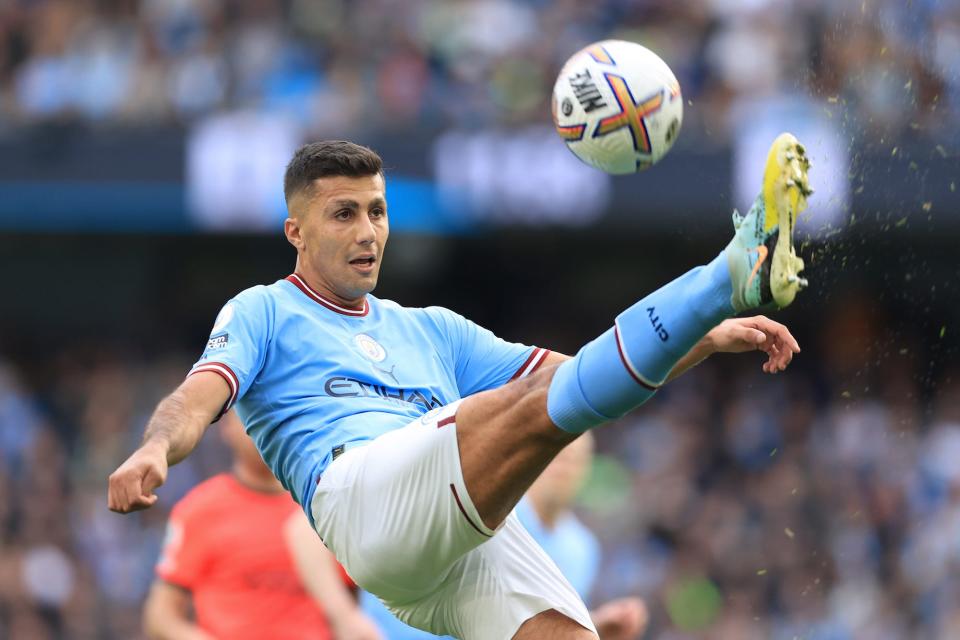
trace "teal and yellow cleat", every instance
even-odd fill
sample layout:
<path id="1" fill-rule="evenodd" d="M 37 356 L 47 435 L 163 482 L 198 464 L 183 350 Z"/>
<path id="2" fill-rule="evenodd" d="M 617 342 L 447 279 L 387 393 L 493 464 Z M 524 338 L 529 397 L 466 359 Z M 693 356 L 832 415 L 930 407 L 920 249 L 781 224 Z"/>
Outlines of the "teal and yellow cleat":
<path id="1" fill-rule="evenodd" d="M 799 276 L 804 267 L 803 259 L 796 255 L 793 245 L 792 233 L 798 216 L 806 207 L 807 199 L 813 192 L 809 185 L 807 173 L 811 165 L 804 148 L 790 133 L 783 133 L 776 138 L 768 153 L 761 192 L 745 217 L 735 211 L 733 215 L 735 235 L 726 249 L 727 260 L 733 288 L 731 299 L 734 309 L 738 312 L 771 305 L 782 308 L 790 305 L 799 290 L 807 286 L 807 281 Z"/>

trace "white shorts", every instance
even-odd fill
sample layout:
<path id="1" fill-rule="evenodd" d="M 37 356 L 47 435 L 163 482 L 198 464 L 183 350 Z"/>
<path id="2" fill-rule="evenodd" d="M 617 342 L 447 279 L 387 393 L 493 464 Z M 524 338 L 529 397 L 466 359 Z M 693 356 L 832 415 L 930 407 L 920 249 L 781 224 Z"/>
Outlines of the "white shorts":
<path id="1" fill-rule="evenodd" d="M 510 640 L 523 623 L 544 610 L 555 609 L 589 629 L 596 632 L 584 603 L 551 560 L 512 514 L 496 531 L 484 525 L 466 490 L 462 476 L 454 418 L 459 401 L 416 420 L 401 429 L 384 434 L 367 445 L 347 450 L 328 466 L 318 484 L 311 506 L 315 529 L 358 585 L 379 597 L 396 616 L 409 625 L 441 635 L 450 635 L 463 640 Z"/>

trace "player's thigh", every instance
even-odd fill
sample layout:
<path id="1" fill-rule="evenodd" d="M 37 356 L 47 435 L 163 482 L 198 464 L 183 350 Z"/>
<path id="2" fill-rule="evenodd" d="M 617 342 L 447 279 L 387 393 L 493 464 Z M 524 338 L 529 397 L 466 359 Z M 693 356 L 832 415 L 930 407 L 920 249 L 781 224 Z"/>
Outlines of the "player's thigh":
<path id="1" fill-rule="evenodd" d="M 503 521 L 532 483 L 560 450 L 577 437 L 556 427 L 549 418 L 547 411 L 547 391 L 556 367 L 551 367 L 497 389 L 470 396 L 464 400 L 457 412 L 456 421 L 461 464 L 465 485 L 486 526 L 494 528 Z"/>
<path id="2" fill-rule="evenodd" d="M 597 640 L 597 635 L 563 614 L 551 609 L 538 614 L 524 623 L 518 632 L 513 636 L 513 640 L 540 640 L 544 638 L 551 638 L 551 640 Z"/>

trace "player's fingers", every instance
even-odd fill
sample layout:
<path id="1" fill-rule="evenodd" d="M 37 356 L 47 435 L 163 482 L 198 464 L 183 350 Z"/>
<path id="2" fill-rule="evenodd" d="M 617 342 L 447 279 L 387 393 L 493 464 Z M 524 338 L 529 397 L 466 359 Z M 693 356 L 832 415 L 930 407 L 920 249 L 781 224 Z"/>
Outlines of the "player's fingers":
<path id="1" fill-rule="evenodd" d="M 142 493 L 149 495 L 156 489 L 162 485 L 165 480 L 165 476 L 161 469 L 151 466 L 145 472 L 142 482 Z"/>
<path id="2" fill-rule="evenodd" d="M 119 492 L 120 500 L 120 513 L 128 513 L 134 510 L 136 502 L 140 493 L 140 486 L 139 479 L 133 478 L 126 478 L 121 487 Z"/>
<path id="3" fill-rule="evenodd" d="M 735 341 L 755 349 L 760 348 L 767 341 L 767 337 L 765 333 L 757 328 L 742 325 L 738 325 L 731 328 L 731 333 L 734 340 Z"/>
<path id="4" fill-rule="evenodd" d="M 774 361 L 779 371 L 784 371 L 792 360 L 794 352 L 788 348 L 782 348 Z"/>
<path id="5" fill-rule="evenodd" d="M 786 348 L 782 350 L 784 360 L 787 364 L 792 361 L 795 354 L 795 351 L 791 348 Z"/>
<path id="6" fill-rule="evenodd" d="M 156 503 L 158 497 L 154 492 L 155 489 L 162 485 L 164 480 L 162 472 L 158 469 L 154 467 L 148 467 L 141 482 L 139 484 L 137 493 L 133 501 L 133 505 L 136 510 L 145 509 Z"/>
<path id="7" fill-rule="evenodd" d="M 785 334 L 776 334 L 776 340 L 783 350 L 787 350 L 793 353 L 798 353 L 800 350 L 799 346 L 794 338 L 789 333 Z"/>
<path id="8" fill-rule="evenodd" d="M 768 361 L 772 362 L 776 362 L 781 355 L 781 351 L 771 339 L 769 344 L 762 345 L 760 348 L 768 357 Z"/>
<path id="9" fill-rule="evenodd" d="M 761 349 L 769 356 L 772 361 L 777 362 L 781 361 L 784 356 L 788 353 L 792 353 L 792 351 L 774 338 L 771 337 L 768 344 L 765 344 Z"/>
<path id="10" fill-rule="evenodd" d="M 109 476 L 108 485 L 108 507 L 113 511 L 124 513 L 129 503 L 127 492 L 125 473 L 118 470 Z"/>
<path id="11" fill-rule="evenodd" d="M 107 498 L 107 505 L 110 510 L 114 510 L 117 508 L 117 504 L 113 482 L 112 474 L 108 477 Z"/>
<path id="12" fill-rule="evenodd" d="M 799 353 L 801 350 L 799 343 L 789 330 L 785 325 L 783 328 L 784 335 L 784 339 L 790 344 L 792 349 L 795 353 Z"/>
<path id="13" fill-rule="evenodd" d="M 129 486 L 124 499 L 122 513 L 128 513 L 148 508 L 154 504 L 158 498 L 155 494 L 151 494 L 143 491 L 141 486 L 138 484 Z"/>
<path id="14" fill-rule="evenodd" d="M 785 325 L 776 322 L 770 321 L 771 326 L 768 330 L 768 332 L 775 336 L 782 343 L 794 352 L 800 352 L 800 345 Z"/>
<path id="15" fill-rule="evenodd" d="M 152 495 L 143 495 L 138 497 L 129 505 L 128 510 L 131 511 L 137 511 L 149 508 L 157 502 L 158 496 L 154 494 Z"/>
<path id="16" fill-rule="evenodd" d="M 131 500 L 129 500 L 127 496 L 121 493 L 120 495 L 116 496 L 110 506 L 110 510 L 121 514 L 131 512 Z"/>
<path id="17" fill-rule="evenodd" d="M 776 354 L 768 353 L 768 359 L 763 365 L 763 371 L 767 373 L 774 374 L 779 372 L 785 369 L 786 365 L 784 358 L 783 352 Z M 789 349 L 785 352 L 789 353 Z"/>
<path id="18" fill-rule="evenodd" d="M 780 323 L 763 316 L 756 316 L 749 319 L 752 326 L 768 334 L 776 337 L 787 345 L 796 352 L 800 352 L 800 347 L 798 342 L 786 326 Z"/>
<path id="19" fill-rule="evenodd" d="M 788 364 L 792 361 L 793 356 L 796 351 L 793 344 L 779 336 L 771 337 L 769 349 L 764 348 L 764 350 L 776 364 L 779 370 L 784 370 Z"/>
<path id="20" fill-rule="evenodd" d="M 108 487 L 108 507 L 113 511 L 120 513 L 127 513 L 152 506 L 156 501 L 157 497 L 152 495 L 152 489 L 160 485 L 154 478 L 148 482 L 149 472 L 143 476 L 137 471 L 133 469 L 119 469 L 110 476 Z"/>

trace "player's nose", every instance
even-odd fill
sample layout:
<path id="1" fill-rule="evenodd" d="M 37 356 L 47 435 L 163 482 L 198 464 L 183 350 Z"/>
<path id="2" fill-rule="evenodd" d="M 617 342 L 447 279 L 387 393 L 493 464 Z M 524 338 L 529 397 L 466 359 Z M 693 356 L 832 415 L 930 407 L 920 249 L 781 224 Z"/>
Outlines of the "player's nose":
<path id="1" fill-rule="evenodd" d="M 377 231 L 376 227 L 368 217 L 364 216 L 358 216 L 358 222 L 356 232 L 356 240 L 358 244 L 371 244 L 377 239 Z"/>

